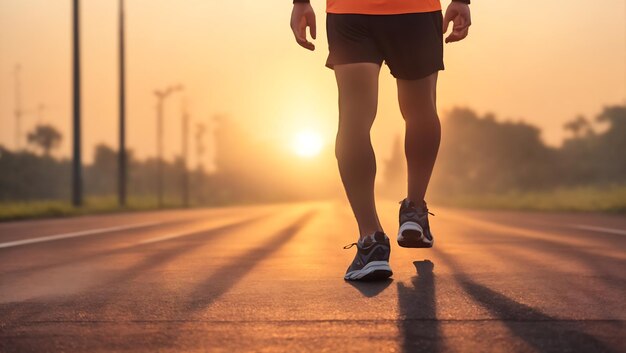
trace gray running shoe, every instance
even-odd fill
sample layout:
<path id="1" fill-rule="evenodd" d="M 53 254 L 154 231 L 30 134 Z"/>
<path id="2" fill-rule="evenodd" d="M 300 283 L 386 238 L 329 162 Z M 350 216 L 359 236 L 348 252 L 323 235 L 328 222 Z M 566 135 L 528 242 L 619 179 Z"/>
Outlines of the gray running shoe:
<path id="1" fill-rule="evenodd" d="M 389 265 L 390 249 L 389 238 L 382 232 L 376 232 L 374 235 L 366 237 L 358 242 L 347 245 L 343 249 L 349 249 L 355 245 L 357 246 L 357 253 L 354 260 L 347 270 L 343 279 L 353 281 L 370 281 L 387 279 L 393 274 Z"/>
<path id="2" fill-rule="evenodd" d="M 433 246 L 434 240 L 433 235 L 431 232 L 428 219 L 428 214 L 435 215 L 429 212 L 425 202 L 421 206 L 417 206 L 411 201 L 405 199 L 400 202 L 399 221 L 400 225 L 398 233 L 398 243 L 401 247 L 414 248 L 429 248 Z"/>

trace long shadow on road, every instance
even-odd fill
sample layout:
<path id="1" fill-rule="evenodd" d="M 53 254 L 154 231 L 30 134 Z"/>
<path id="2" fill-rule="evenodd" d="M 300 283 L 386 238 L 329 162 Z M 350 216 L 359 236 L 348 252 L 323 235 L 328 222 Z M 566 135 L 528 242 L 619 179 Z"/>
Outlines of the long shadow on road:
<path id="1" fill-rule="evenodd" d="M 126 288 L 121 291 L 106 291 L 106 287 L 113 283 L 128 282 L 135 277 L 145 275 L 145 271 L 165 263 L 197 246 L 195 241 L 212 234 L 213 237 L 229 235 L 235 229 L 257 220 L 253 219 L 211 230 L 211 231 L 194 234 L 192 238 L 186 237 L 185 241 L 175 242 L 166 249 L 162 249 L 116 276 L 108 278 L 106 282 L 86 292 L 45 302 L 33 301 L 0 305 L 0 315 L 7 319 L 0 321 L 0 333 L 10 333 L 13 328 L 38 321 L 41 314 L 47 311 L 54 311 L 62 316 L 69 315 L 67 321 L 84 320 L 75 318 L 71 313 L 84 312 L 96 317 L 94 320 L 87 319 L 86 321 L 98 321 L 101 316 L 105 321 L 112 320 L 104 315 L 108 306 L 116 306 L 128 301 L 128 296 L 135 295 Z M 318 210 L 311 210 L 296 219 L 261 245 L 247 251 L 224 266 L 217 268 L 211 268 L 212 275 L 207 278 L 182 300 L 171 307 L 165 304 L 165 312 L 160 311 L 161 319 L 172 320 L 171 331 L 165 335 L 170 336 L 169 345 L 176 346 L 176 337 L 183 333 L 175 328 L 187 320 L 194 320 L 194 314 L 207 307 L 230 289 L 261 261 L 277 251 L 291 239 L 314 217 Z M 108 346 L 122 348 L 127 342 L 121 337 L 109 337 Z M 163 292 L 155 292 L 149 296 L 154 302 L 148 305 L 159 305 L 159 301 L 166 297 Z M 133 313 L 147 308 L 129 308 L 128 317 L 121 320 L 133 320 Z M 13 344 L 24 344 L 24 349 L 30 349 L 28 340 L 17 340 Z M 91 341 L 83 337 L 83 341 L 87 342 Z M 97 289 L 103 289 L 103 294 Z"/>
<path id="2" fill-rule="evenodd" d="M 193 291 L 186 296 L 187 300 L 180 303 L 176 309 L 182 317 L 177 322 L 170 326 L 168 330 L 173 336 L 168 340 L 168 344 L 173 347 L 179 346 L 178 341 L 189 341 L 184 338 L 187 333 L 186 322 L 198 320 L 197 314 L 208 307 L 233 287 L 260 262 L 277 251 L 297 234 L 315 215 L 318 211 L 314 210 L 306 213 L 294 221 L 290 225 L 274 235 L 267 241 L 260 245 L 233 259 L 229 264 L 213 270 L 213 274 L 208 277 L 195 287 Z"/>
<path id="3" fill-rule="evenodd" d="M 101 281 L 97 286 L 86 289 L 92 295 L 88 296 L 82 293 L 56 300 L 56 304 L 43 302 L 41 310 L 35 310 L 36 302 L 12 303 L 8 305 L 0 305 L 0 313 L 18 312 L 20 307 L 30 307 L 31 310 L 24 310 L 31 313 L 27 318 L 24 311 L 20 318 L 14 317 L 12 321 L 22 321 L 42 312 L 46 306 L 49 310 L 51 305 L 57 309 L 72 311 L 79 311 L 96 312 L 103 307 L 119 302 L 113 298 L 127 293 L 108 290 L 114 285 L 132 281 L 136 277 L 143 276 L 148 271 L 181 256 L 197 247 L 197 241 L 210 236 L 212 240 L 229 235 L 234 231 L 255 223 L 266 216 L 259 216 L 204 231 L 193 233 L 168 244 L 167 249 L 151 249 L 152 254 L 146 256 L 136 264 L 120 272 Z M 249 251 L 218 270 L 212 276 L 207 279 L 188 297 L 192 299 L 198 297 L 202 299 L 186 305 L 186 309 L 197 308 L 203 301 L 206 305 L 209 298 L 216 298 L 233 285 L 257 263 L 277 250 L 296 234 L 318 211 L 314 210 L 307 213 L 297 219 L 265 243 Z M 135 246 L 107 251 L 99 254 L 91 259 L 136 251 L 147 252 L 154 244 L 140 244 Z"/>
<path id="4" fill-rule="evenodd" d="M 412 287 L 404 285 L 403 283 L 398 283 L 398 302 L 400 314 L 399 323 L 399 328 L 403 339 L 402 346 L 404 352 L 423 352 L 436 353 L 442 351 L 442 344 L 439 323 L 436 317 L 435 285 L 434 264 L 428 260 L 413 262 L 417 271 L 417 276 L 411 277 Z"/>
<path id="5" fill-rule="evenodd" d="M 526 342 L 539 352 L 617 352 L 604 344 L 595 337 L 584 332 L 578 327 L 581 324 L 561 321 L 525 304 L 516 301 L 472 280 L 450 256 L 439 250 L 434 250 L 439 257 L 446 262 L 455 273 L 455 277 L 466 293 L 502 322 L 513 334 Z"/>
<path id="6" fill-rule="evenodd" d="M 242 278 L 257 264 L 264 259 L 268 257 L 278 250 L 291 239 L 313 218 L 317 211 L 315 210 L 306 213 L 294 221 L 286 228 L 274 235 L 267 241 L 259 246 L 249 250 L 244 254 L 239 256 L 226 265 L 221 267 L 197 286 L 193 292 L 188 295 L 190 301 L 185 305 L 185 309 L 189 312 L 196 312 L 205 308 L 230 289 Z"/>
<path id="7" fill-rule="evenodd" d="M 6 303 L 0 304 L 0 315 L 8 323 L 17 324 L 35 319 L 41 314 L 52 311 L 63 313 L 80 312 L 95 313 L 101 311 L 104 307 L 117 303 L 113 299 L 116 293 L 110 290 L 113 285 L 129 281 L 136 277 L 144 275 L 146 271 L 163 264 L 195 248 L 198 244 L 193 240 L 199 240 L 209 237 L 213 240 L 230 234 L 234 231 L 256 222 L 265 216 L 258 216 L 207 230 L 188 234 L 184 236 L 184 241 L 176 240 L 167 243 L 167 249 L 155 249 L 156 243 L 138 244 L 127 247 L 104 251 L 90 257 L 91 261 L 113 255 L 136 252 L 141 252 L 146 254 L 140 262 L 112 276 L 101 279 L 97 285 L 88 288 L 74 295 L 66 296 L 46 302 L 38 299 L 15 303 Z M 78 263 L 89 259 L 80 257 L 67 262 L 70 263 L 74 262 Z"/>
<path id="8" fill-rule="evenodd" d="M 39 263 L 39 261 L 33 264 L 26 264 L 22 267 L 1 273 L 0 277 L 16 275 L 20 276 L 39 271 L 82 262 L 86 260 L 91 261 L 94 259 L 99 258 L 113 254 L 132 251 L 149 247 L 151 243 L 135 243 L 121 247 L 104 250 L 99 248 L 76 251 L 66 258 Z M 235 226 L 268 217 L 272 213 L 266 213 L 252 217 L 236 221 L 226 224 L 204 230 L 194 231 L 184 234 L 180 238 L 187 238 L 205 234 L 208 232 L 218 232 L 231 226 Z M 109 233 L 100 234 L 99 237 L 132 237 L 133 233 L 142 232 L 154 228 L 158 228 L 159 224 L 142 228 Z M 87 242 L 93 239 L 92 237 L 67 238 L 63 241 L 78 241 Z M 171 227 L 187 223 L 189 220 L 168 222 L 166 226 Z M 14 251 L 18 252 L 22 250 L 19 246 L 15 248 L 0 249 L 0 251 Z M 28 246 L 48 247 L 52 243 L 42 243 L 40 244 L 32 244 Z M 171 239 L 176 240 L 176 238 Z"/>
<path id="9" fill-rule="evenodd" d="M 626 281 L 617 274 L 623 273 L 624 261 L 620 258 L 597 252 L 588 251 L 587 248 L 592 249 L 607 245 L 603 243 L 599 244 L 593 238 L 589 238 L 589 246 L 584 246 L 568 243 L 567 238 L 559 239 L 528 237 L 522 235 L 502 233 L 482 226 L 469 223 L 465 225 L 474 230 L 470 233 L 473 240 L 481 239 L 475 243 L 488 244 L 505 241 L 507 245 L 511 245 L 511 249 L 506 252 L 494 252 L 495 255 L 511 260 L 515 256 L 525 256 L 521 254 L 515 255 L 516 249 L 529 251 L 534 255 L 545 254 L 545 259 L 550 259 L 556 257 L 562 258 L 576 262 L 583 266 L 588 268 L 592 273 L 597 274 L 597 278 L 604 281 L 606 285 L 613 287 L 618 286 L 624 286 Z M 614 248 L 619 248 L 625 246 L 624 237 L 621 237 L 621 244 L 614 244 Z M 530 258 L 525 262 L 532 261 L 532 258 Z M 520 245 L 517 248 L 516 243 Z"/>

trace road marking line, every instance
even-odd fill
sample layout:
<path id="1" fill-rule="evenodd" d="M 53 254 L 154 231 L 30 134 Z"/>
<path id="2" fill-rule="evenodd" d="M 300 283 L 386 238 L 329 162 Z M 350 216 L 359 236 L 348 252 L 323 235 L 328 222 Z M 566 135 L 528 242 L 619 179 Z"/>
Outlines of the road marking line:
<path id="1" fill-rule="evenodd" d="M 147 222 L 143 223 L 139 223 L 128 225 L 94 229 L 69 233 L 54 235 L 40 237 L 1 243 L 0 244 L 0 248 L 7 248 L 36 243 L 46 242 L 51 241 L 76 237 L 99 234 L 118 231 L 140 228 L 165 223 L 163 222 Z"/>
<path id="2" fill-rule="evenodd" d="M 596 226 L 580 225 L 572 225 L 571 227 L 585 230 L 589 230 L 593 231 L 622 235 L 626 235 L 626 230 L 617 229 L 601 227 Z"/>

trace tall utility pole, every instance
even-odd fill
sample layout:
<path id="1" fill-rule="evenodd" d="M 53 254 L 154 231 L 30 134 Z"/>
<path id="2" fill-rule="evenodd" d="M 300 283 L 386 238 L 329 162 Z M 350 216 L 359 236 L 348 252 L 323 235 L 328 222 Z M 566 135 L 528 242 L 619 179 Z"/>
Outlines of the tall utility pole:
<path id="1" fill-rule="evenodd" d="M 184 207 L 189 207 L 189 183 L 188 160 L 188 145 L 189 123 L 189 116 L 186 101 L 184 99 L 182 109 L 182 140 L 182 147 L 181 151 L 183 168 L 182 169 L 182 203 Z"/>
<path id="2" fill-rule="evenodd" d="M 204 174 L 203 158 L 205 149 L 204 144 L 204 137 L 206 130 L 205 124 L 201 123 L 197 123 L 196 126 L 195 137 L 196 159 L 196 171 L 195 184 L 197 188 L 202 182 L 202 177 Z M 204 201 L 204 195 L 203 191 L 198 193 L 195 193 L 197 202 L 202 204 Z"/>
<path id="3" fill-rule="evenodd" d="M 167 87 L 164 91 L 157 90 L 154 92 L 157 98 L 157 193 L 158 207 L 163 207 L 163 118 L 164 100 L 173 93 L 183 89 L 181 85 Z"/>
<path id="4" fill-rule="evenodd" d="M 79 0 L 73 0 L 73 13 L 72 17 L 73 27 L 73 152 L 72 175 L 72 202 L 74 206 L 82 206 L 82 172 L 81 149 L 81 119 L 80 68 L 80 62 L 79 9 Z"/>
<path id="5" fill-rule="evenodd" d="M 18 63 L 14 68 L 15 82 L 15 107 L 14 111 L 15 121 L 15 150 L 17 151 L 21 150 L 21 144 L 22 134 L 21 127 L 23 112 L 21 104 L 21 86 L 20 75 L 21 67 Z"/>
<path id="6" fill-rule="evenodd" d="M 125 95 L 126 91 L 125 82 L 125 27 L 124 4 L 124 0 L 120 0 L 119 3 L 119 140 L 118 163 L 118 202 L 120 206 L 126 206 L 127 167 L 126 142 L 125 138 L 126 132 L 126 99 Z"/>
<path id="7" fill-rule="evenodd" d="M 202 172 L 204 169 L 203 161 L 205 149 L 204 144 L 204 136 L 206 132 L 206 128 L 205 124 L 201 123 L 196 123 L 195 143 L 196 149 L 197 169 Z"/>

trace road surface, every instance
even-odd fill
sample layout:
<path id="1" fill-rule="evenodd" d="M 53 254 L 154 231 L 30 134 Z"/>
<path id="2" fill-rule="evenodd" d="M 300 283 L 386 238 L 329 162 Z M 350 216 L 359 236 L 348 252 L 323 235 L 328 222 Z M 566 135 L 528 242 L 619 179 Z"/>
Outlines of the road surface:
<path id="1" fill-rule="evenodd" d="M 102 351 L 185 352 L 552 352 L 626 352 L 626 217 L 591 214 L 553 214 L 462 210 L 433 207 L 432 227 L 436 238 L 434 249 L 403 249 L 392 243 L 393 279 L 384 282 L 356 284 L 343 282 L 343 275 L 355 252 L 341 247 L 355 240 L 355 224 L 345 202 L 327 202 L 267 205 L 179 211 L 165 211 L 4 223 L 0 225 L 0 352 L 98 352 Z M 379 206 L 383 225 L 391 236 L 396 230 L 397 203 L 383 202 Z"/>

